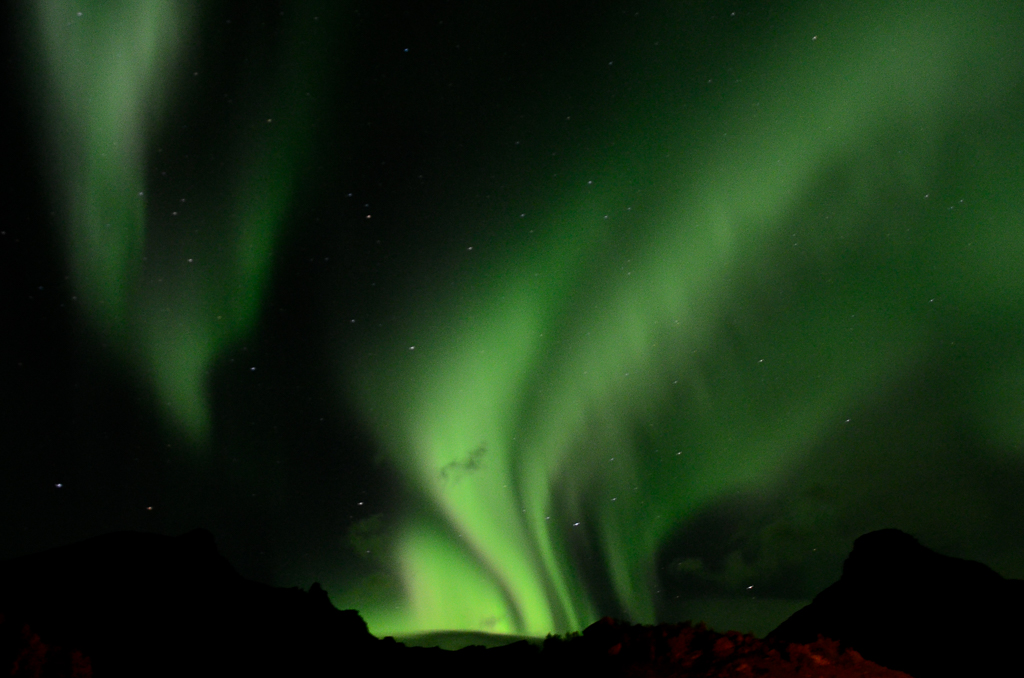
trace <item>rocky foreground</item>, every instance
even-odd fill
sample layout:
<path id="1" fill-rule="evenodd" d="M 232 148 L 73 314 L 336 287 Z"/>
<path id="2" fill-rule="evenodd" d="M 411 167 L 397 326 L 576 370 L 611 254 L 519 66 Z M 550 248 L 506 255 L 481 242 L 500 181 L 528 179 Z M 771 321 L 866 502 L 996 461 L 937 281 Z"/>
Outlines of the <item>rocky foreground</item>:
<path id="1" fill-rule="evenodd" d="M 548 638 L 541 648 L 526 641 L 491 649 L 476 646 L 453 652 L 430 648 L 406 647 L 387 638 L 333 661 L 311 661 L 318 652 L 268 664 L 242 660 L 228 663 L 186 649 L 180 657 L 168 656 L 157 658 L 142 675 L 165 675 L 158 663 L 179 667 L 190 675 L 266 675 L 325 676 L 362 675 L 371 668 L 378 676 L 440 671 L 446 676 L 564 676 L 571 675 L 641 677 L 752 677 L 905 678 L 908 674 L 882 667 L 863 658 L 855 649 L 841 649 L 838 642 L 822 638 L 811 644 L 790 644 L 784 648 L 737 632 L 722 634 L 689 623 L 653 626 L 630 625 L 607 617 L 587 628 L 583 634 Z M 92 659 L 81 651 L 46 643 L 29 625 L 0 621 L 0 670 L 19 677 L 87 678 L 121 673 L 117 662 L 106 661 L 105 671 L 93 672 Z M 179 659 L 190 658 L 187 668 Z"/>
<path id="2" fill-rule="evenodd" d="M 175 538 L 139 533 L 112 534 L 0 564 L 0 674 L 37 677 L 290 676 L 404 675 L 439 671 L 447 677 L 476 675 L 499 676 L 733 677 L 867 677 L 987 675 L 1011 665 L 1024 630 L 1016 613 L 1024 599 L 1024 582 L 1004 579 L 984 565 L 936 554 L 898 530 L 881 530 L 859 538 L 844 566 L 843 577 L 763 639 L 735 632 L 721 634 L 689 623 L 642 626 L 604 618 L 577 634 L 486 649 L 478 646 L 455 651 L 405 646 L 391 638 L 376 639 L 356 612 L 336 610 L 318 584 L 308 591 L 276 588 L 245 580 L 217 553 L 211 534 L 200 530 Z"/>

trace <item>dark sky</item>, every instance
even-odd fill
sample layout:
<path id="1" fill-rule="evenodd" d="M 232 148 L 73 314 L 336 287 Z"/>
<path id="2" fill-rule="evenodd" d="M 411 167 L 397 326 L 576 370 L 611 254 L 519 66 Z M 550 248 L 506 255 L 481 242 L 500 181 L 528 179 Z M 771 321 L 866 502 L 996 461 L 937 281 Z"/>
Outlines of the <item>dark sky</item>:
<path id="1" fill-rule="evenodd" d="M 1024 255 L 1023 8 L 1014 2 L 923 1 L 822 3 L 715 2 L 38 2 L 4 10 L 6 215 L 0 227 L 3 447 L 0 456 L 0 557 L 9 557 L 123 528 L 173 534 L 204 526 L 243 575 L 278 585 L 324 584 L 338 606 L 359 608 L 377 635 L 439 628 L 542 634 L 579 628 L 606 614 L 647 622 L 703 618 L 716 627 L 766 632 L 835 579 L 856 535 L 883 527 L 900 527 L 942 553 L 984 561 L 1005 576 L 1024 577 Z"/>

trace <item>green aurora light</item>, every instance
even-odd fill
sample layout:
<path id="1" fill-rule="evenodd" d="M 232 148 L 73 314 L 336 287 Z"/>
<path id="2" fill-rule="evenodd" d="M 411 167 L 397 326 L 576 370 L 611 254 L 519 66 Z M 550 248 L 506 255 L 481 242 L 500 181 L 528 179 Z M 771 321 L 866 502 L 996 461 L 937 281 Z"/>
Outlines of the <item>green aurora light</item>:
<path id="1" fill-rule="evenodd" d="M 656 553 L 685 517 L 727 493 L 779 484 L 807 452 L 943 345 L 933 304 L 994 309 L 1021 295 L 1022 175 L 996 163 L 979 168 L 961 159 L 959 188 L 936 186 L 946 151 L 965 141 L 987 157 L 1022 139 L 1017 120 L 999 132 L 1014 140 L 953 138 L 1005 105 L 1021 75 L 1021 7 L 1006 3 L 864 3 L 805 14 L 781 30 L 780 49 L 719 95 L 695 102 L 698 111 L 652 107 L 659 121 L 609 133 L 619 148 L 576 169 L 581 187 L 556 201 L 560 207 L 533 218 L 544 235 L 495 255 L 475 275 L 439 301 L 436 290 L 410 299 L 398 312 L 409 318 L 400 335 L 376 336 L 345 377 L 356 384 L 366 417 L 411 483 L 437 511 L 409 515 L 393 545 L 405 596 L 360 608 L 376 634 L 406 633 L 428 629 L 459 629 L 534 634 L 582 628 L 597 612 L 571 553 L 575 530 L 593 536 L 620 606 L 633 621 L 653 622 Z M 993 394 L 985 417 L 1010 445 L 1021 445 L 1021 403 Z M 642 211 L 630 207 L 642 191 L 659 196 Z M 957 245 L 971 232 L 972 250 Z M 1020 387 L 1019 359 L 1012 388 Z"/>
<path id="2" fill-rule="evenodd" d="M 290 207 L 298 167 L 308 151 L 310 101 L 305 90 L 322 72 L 312 67 L 325 53 L 324 45 L 284 38 L 283 67 L 266 72 L 244 93 L 239 115 L 251 135 L 234 143 L 220 141 L 218 152 L 231 158 L 226 173 L 213 164 L 198 170 L 208 176 L 180 179 L 172 190 L 149 191 L 147 172 L 175 161 L 158 161 L 160 131 L 175 124 L 169 115 L 176 91 L 192 88 L 208 74 L 190 69 L 191 35 L 202 14 L 200 4 L 165 0 L 132 0 L 81 2 L 39 0 L 30 19 L 40 37 L 40 78 L 45 84 L 56 177 L 62 189 L 66 216 L 69 262 L 80 303 L 94 331 L 145 374 L 172 426 L 203 446 L 209 433 L 208 380 L 210 365 L 220 351 L 249 334 L 258 316 L 281 224 Z"/>
<path id="3" fill-rule="evenodd" d="M 494 248 L 478 247 L 455 287 L 416 289 L 376 314 L 401 318 L 344 355 L 340 384 L 406 481 L 415 505 L 389 538 L 387 569 L 402 587 L 372 582 L 335 593 L 337 603 L 357 607 L 376 635 L 447 629 L 537 634 L 582 628 L 605 610 L 580 562 L 597 563 L 622 612 L 634 621 L 656 621 L 657 554 L 687 519 L 726 494 L 781 487 L 810 451 L 839 435 L 854 414 L 872 408 L 920 366 L 946 358 L 952 344 L 981 331 L 998 338 L 970 382 L 957 387 L 957 404 L 992 444 L 1014 455 L 1024 448 L 1024 355 L 1017 328 L 1024 300 L 1024 132 L 1020 119 L 1024 9 L 1018 2 L 850 2 L 781 17 L 770 48 L 728 56 L 744 76 L 685 98 L 659 97 L 682 76 L 652 64 L 646 96 L 618 102 L 614 126 L 597 132 L 591 149 L 560 172 L 576 182 L 557 196 L 538 182 L 530 224 Z M 201 447 L 209 436 L 208 370 L 219 354 L 248 335 L 256 323 L 304 162 L 312 155 L 310 81 L 327 81 L 330 36 L 314 44 L 294 37 L 308 13 L 290 12 L 276 69 L 258 73 L 229 120 L 244 132 L 214 145 L 218 163 L 195 163 L 197 175 L 152 185 L 147 176 L 168 164 L 188 175 L 189 161 L 158 161 L 177 97 L 205 75 L 190 64 L 200 4 L 155 0 L 78 2 L 37 0 L 33 17 L 57 184 L 61 187 L 72 281 L 92 330 L 146 377 L 170 422 Z M 790 556 L 777 544 L 753 564 L 736 560 L 721 577 L 738 586 L 756 569 L 782 569 Z M 794 523 L 809 533 L 828 526 L 815 507 L 795 507 Z M 485 223 L 494 216 L 464 209 L 446 221 Z"/>

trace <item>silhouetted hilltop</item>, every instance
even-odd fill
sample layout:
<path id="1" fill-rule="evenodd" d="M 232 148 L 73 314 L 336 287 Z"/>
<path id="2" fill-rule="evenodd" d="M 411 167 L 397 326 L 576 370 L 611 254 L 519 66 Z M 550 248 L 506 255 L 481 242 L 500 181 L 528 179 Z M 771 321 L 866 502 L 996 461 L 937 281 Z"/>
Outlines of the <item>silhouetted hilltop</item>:
<path id="1" fill-rule="evenodd" d="M 1023 581 L 1007 580 L 979 563 L 938 555 L 898 530 L 884 530 L 859 537 L 845 564 L 842 577 L 763 640 L 748 634 L 715 632 L 700 624 L 634 625 L 606 618 L 566 637 L 549 636 L 541 645 L 524 640 L 500 647 L 475 646 L 455 651 L 415 647 L 372 636 L 357 612 L 337 610 L 317 583 L 309 590 L 277 588 L 246 580 L 217 552 L 212 535 L 200 529 L 176 538 L 140 533 L 116 533 L 0 563 L 0 673 L 41 678 L 142 678 L 172 676 L 315 676 L 427 674 L 440 671 L 445 676 L 661 676 L 690 678 L 724 676 L 907 678 L 898 668 L 918 678 L 942 675 L 977 675 L 1007 662 L 1023 629 L 1013 614 L 1022 601 Z"/>
<path id="2" fill-rule="evenodd" d="M 811 604 L 799 610 L 766 637 L 772 641 L 805 643 L 820 635 L 840 641 L 842 645 L 856 648 L 864 657 L 920 678 L 956 675 L 971 676 L 1004 669 L 1018 653 L 1024 638 L 1024 622 L 1020 614 L 1024 600 L 1024 581 L 1004 578 L 982 563 L 941 555 L 919 544 L 914 537 L 895 529 L 884 529 L 860 536 L 844 564 L 841 579 L 817 595 Z"/>
<path id="3" fill-rule="evenodd" d="M 246 580 L 218 553 L 211 533 L 197 529 L 179 537 L 129 532 L 108 534 L 75 544 L 0 563 L 0 611 L 9 623 L 26 624 L 48 644 L 81 651 L 89 657 L 96 676 L 240 675 L 253 670 L 256 675 L 288 675 L 292 672 L 329 666 L 345 653 L 360 652 L 376 641 L 356 611 L 338 611 L 317 584 L 309 591 L 277 588 Z"/>

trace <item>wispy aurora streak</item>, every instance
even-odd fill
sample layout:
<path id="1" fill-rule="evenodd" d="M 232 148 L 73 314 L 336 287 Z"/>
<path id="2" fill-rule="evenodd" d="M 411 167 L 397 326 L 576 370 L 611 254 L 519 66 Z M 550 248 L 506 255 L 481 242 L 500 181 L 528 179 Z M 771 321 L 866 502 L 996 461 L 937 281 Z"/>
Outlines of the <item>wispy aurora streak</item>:
<path id="1" fill-rule="evenodd" d="M 162 131 L 183 126 L 176 117 L 175 95 L 208 77 L 220 65 L 195 62 L 190 36 L 203 17 L 201 4 L 168 0 L 65 1 L 38 0 L 33 18 L 43 57 L 39 75 L 46 84 L 49 135 L 65 209 L 70 267 L 81 306 L 95 331 L 147 374 L 169 421 L 199 445 L 205 441 L 209 429 L 208 370 L 218 351 L 243 337 L 254 325 L 270 269 L 273 247 L 292 196 L 296 170 L 309 143 L 307 90 L 323 46 L 291 38 L 282 62 L 289 66 L 261 75 L 259 84 L 248 88 L 238 109 L 246 126 L 258 130 L 245 140 L 223 143 L 210 157 L 208 184 L 196 191 L 200 177 L 149 183 L 154 168 L 182 163 L 189 150 L 156 147 Z M 293 31 L 306 15 L 289 14 Z M 227 171 L 220 169 L 223 154 L 232 157 Z M 202 131 L 203 119 L 183 121 Z"/>
<path id="2" fill-rule="evenodd" d="M 437 514 L 409 516 L 393 550 L 408 598 L 361 611 L 377 634 L 432 629 L 473 629 L 537 634 L 579 628 L 593 620 L 594 608 L 571 552 L 586 530 L 600 541 L 600 554 L 619 603 L 634 621 L 654 621 L 654 559 L 660 545 L 686 517 L 729 490 L 778 483 L 813 445 L 934 349 L 938 340 L 929 300 L 937 297 L 989 308 L 1021 295 L 1021 266 L 1007 258 L 1021 251 L 1022 178 L 1007 165 L 963 166 L 957 187 L 935 187 L 949 139 L 1005 104 L 1021 74 L 1021 7 L 1009 3 L 863 3 L 796 18 L 782 33 L 780 49 L 717 97 L 689 103 L 701 112 L 659 111 L 659 128 L 641 124 L 630 148 L 651 148 L 640 162 L 635 155 L 594 158 L 594 180 L 541 218 L 544 244 L 494 256 L 488 276 L 473 281 L 473 301 L 411 299 L 409 309 L 431 306 L 430 320 L 410 323 L 404 348 L 382 340 L 350 370 L 368 419 L 399 466 L 437 509 Z M 978 150 L 1004 156 L 1007 141 L 966 137 Z M 948 253 L 967 230 L 975 249 L 952 258 Z M 634 211 L 638 186 L 661 197 Z M 1020 444 L 1020 427 L 1009 423 L 999 430 Z M 892 249 L 887 233 L 918 245 Z M 1002 411 L 998 421 L 1016 421 L 1020 411 Z"/>

